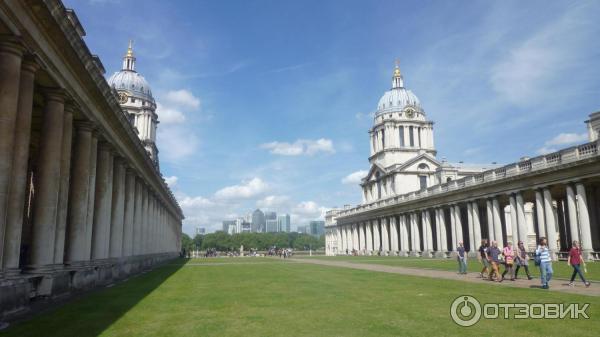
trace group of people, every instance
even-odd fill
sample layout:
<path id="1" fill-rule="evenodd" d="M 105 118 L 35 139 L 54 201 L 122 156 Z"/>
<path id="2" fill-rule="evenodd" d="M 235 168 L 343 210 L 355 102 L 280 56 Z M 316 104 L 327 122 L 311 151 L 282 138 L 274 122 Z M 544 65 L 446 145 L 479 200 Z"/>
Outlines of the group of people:
<path id="1" fill-rule="evenodd" d="M 529 268 L 529 264 L 530 258 L 527 249 L 522 241 L 519 241 L 517 247 L 513 248 L 512 242 L 508 242 L 504 249 L 499 249 L 497 241 L 492 241 L 488 243 L 488 239 L 483 239 L 477 253 L 477 257 L 482 266 L 480 277 L 491 281 L 502 282 L 508 277 L 511 281 L 515 281 L 521 268 L 525 271 L 526 276 L 528 280 L 532 279 Z M 540 271 L 541 283 L 542 288 L 547 289 L 553 274 L 552 263 L 552 257 L 549 251 L 546 238 L 542 237 L 536 250 L 534 256 L 535 265 L 539 267 Z M 573 245 L 569 252 L 567 263 L 573 270 L 569 285 L 573 287 L 575 278 L 578 274 L 587 288 L 591 285 L 584 277 L 585 263 L 578 241 L 573 241 Z M 458 274 L 467 274 L 467 254 L 463 242 L 459 242 L 457 248 Z M 500 270 L 501 266 L 505 266 L 501 275 Z"/>

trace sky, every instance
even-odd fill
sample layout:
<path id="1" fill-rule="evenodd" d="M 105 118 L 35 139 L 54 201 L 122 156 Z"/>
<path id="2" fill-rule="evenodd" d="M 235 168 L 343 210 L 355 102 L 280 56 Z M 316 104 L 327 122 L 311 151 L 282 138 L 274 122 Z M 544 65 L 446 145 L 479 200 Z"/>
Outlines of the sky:
<path id="1" fill-rule="evenodd" d="M 157 139 L 161 170 L 185 213 L 183 231 L 192 235 L 198 225 L 210 231 L 221 229 L 221 221 L 243 216 L 257 208 L 292 214 L 292 228 L 323 217 L 326 209 L 361 203 L 360 180 L 369 168 L 369 130 L 379 97 L 390 88 L 395 59 L 399 59 L 405 85 L 418 96 L 428 118 L 434 121 L 434 137 L 439 159 L 477 163 L 510 163 L 587 141 L 585 121 L 590 113 L 600 110 L 600 1 L 471 1 L 237 0 L 202 1 L 66 0 L 64 5 L 75 10 L 87 34 L 85 40 L 93 54 L 99 55 L 107 71 L 107 77 L 119 69 L 130 38 L 133 42 L 137 70 L 148 80 L 158 105 L 159 124 Z"/>

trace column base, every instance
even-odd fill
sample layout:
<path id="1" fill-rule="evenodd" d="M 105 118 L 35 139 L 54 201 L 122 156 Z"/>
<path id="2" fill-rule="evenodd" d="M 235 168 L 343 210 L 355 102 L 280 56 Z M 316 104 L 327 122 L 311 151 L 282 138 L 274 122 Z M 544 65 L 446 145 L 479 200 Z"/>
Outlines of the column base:
<path id="1" fill-rule="evenodd" d="M 410 256 L 415 257 L 421 257 L 421 252 L 419 251 L 411 251 L 410 254 Z"/>
<path id="2" fill-rule="evenodd" d="M 440 251 L 436 251 L 434 255 L 436 259 L 437 258 L 446 258 L 446 252 Z"/>
<path id="3" fill-rule="evenodd" d="M 433 251 L 427 250 L 429 251 L 426 251 L 422 252 L 422 257 L 427 258 L 433 258 L 435 254 L 435 252 Z"/>

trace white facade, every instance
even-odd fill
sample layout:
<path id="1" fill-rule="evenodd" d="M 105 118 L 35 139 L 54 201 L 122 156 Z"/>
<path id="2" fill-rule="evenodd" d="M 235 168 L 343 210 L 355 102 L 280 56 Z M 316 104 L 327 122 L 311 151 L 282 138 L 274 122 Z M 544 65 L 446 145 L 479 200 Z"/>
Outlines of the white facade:
<path id="1" fill-rule="evenodd" d="M 404 87 L 403 77 L 397 64 L 392 77 L 392 88 L 381 97 L 375 114 L 373 127 L 369 130 L 370 140 L 370 154 L 369 161 L 371 165 L 368 175 L 362 180 L 361 185 L 363 192 L 363 203 L 369 203 L 378 200 L 426 188 L 433 185 L 473 175 L 495 166 L 493 165 L 481 165 L 449 164 L 444 160 L 439 162 L 436 158 L 437 153 L 434 143 L 433 121 L 428 120 L 419 100 L 412 92 Z"/>
<path id="2" fill-rule="evenodd" d="M 158 116 L 156 113 L 156 104 L 149 85 L 142 75 L 135 70 L 136 59 L 133 54 L 132 45 L 131 40 L 127 52 L 123 59 L 123 63 L 122 68 L 119 72 L 115 72 L 108 80 L 109 85 L 118 91 L 119 103 L 138 132 L 138 136 L 144 145 L 146 150 L 156 166 L 159 167 L 158 152 L 156 144 L 156 137 L 158 122 Z"/>

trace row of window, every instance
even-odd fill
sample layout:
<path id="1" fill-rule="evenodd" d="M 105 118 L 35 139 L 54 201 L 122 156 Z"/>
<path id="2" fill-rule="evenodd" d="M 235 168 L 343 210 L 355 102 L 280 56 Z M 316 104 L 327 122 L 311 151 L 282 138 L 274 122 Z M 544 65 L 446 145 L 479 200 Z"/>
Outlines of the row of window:
<path id="1" fill-rule="evenodd" d="M 421 128 L 418 127 L 408 126 L 408 134 L 409 132 L 408 141 L 408 146 L 414 147 L 416 142 L 418 143 L 418 147 L 422 147 L 421 140 Z M 404 126 L 399 126 L 399 137 L 400 147 L 404 147 L 407 146 L 405 138 Z M 377 144 L 379 139 L 379 135 L 377 132 L 373 138 L 373 148 L 377 150 Z M 386 148 L 385 141 L 385 130 L 381 130 L 381 138 L 382 148 Z M 417 136 L 415 140 L 415 129 Z"/>

